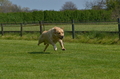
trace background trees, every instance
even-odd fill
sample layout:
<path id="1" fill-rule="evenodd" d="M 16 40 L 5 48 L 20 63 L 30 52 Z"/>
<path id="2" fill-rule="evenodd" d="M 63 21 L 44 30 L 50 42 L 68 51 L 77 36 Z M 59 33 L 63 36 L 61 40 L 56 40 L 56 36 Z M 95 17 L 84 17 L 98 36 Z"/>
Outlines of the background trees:
<path id="1" fill-rule="evenodd" d="M 73 2 L 69 1 L 64 4 L 63 5 L 60 10 L 61 11 L 48 10 L 50 11 L 35 10 L 37 9 L 31 10 L 30 11 L 28 7 L 26 7 L 22 8 L 22 7 L 15 4 L 13 4 L 8 0 L 0 0 L 0 18 L 3 18 L 1 19 L 0 20 L 0 22 L 24 22 L 33 21 L 31 22 L 39 21 L 43 21 L 41 20 L 52 22 L 61 21 L 65 22 L 66 21 L 71 21 L 73 19 L 77 21 L 83 22 L 94 21 L 107 21 L 116 20 L 116 18 L 120 17 L 120 0 L 96 0 L 92 2 L 86 2 L 86 9 L 82 10 L 78 10 L 76 6 Z M 111 17 L 112 15 L 112 19 Z"/>
<path id="2" fill-rule="evenodd" d="M 65 3 L 62 7 L 61 11 L 68 10 L 77 10 L 77 8 L 75 4 L 73 2 L 69 1 Z"/>
<path id="3" fill-rule="evenodd" d="M 28 7 L 20 8 L 22 7 L 15 4 L 11 4 L 13 3 L 8 0 L 0 0 L 0 12 L 6 13 L 11 12 L 16 12 L 29 11 L 29 8 Z"/>
<path id="4" fill-rule="evenodd" d="M 120 0 L 106 0 L 107 10 L 112 10 L 112 18 L 116 18 L 120 17 Z"/>
<path id="5" fill-rule="evenodd" d="M 111 10 L 112 12 L 112 18 L 114 19 L 120 17 L 120 0 L 95 0 L 92 2 L 86 2 L 86 6 L 85 4 L 86 8 L 87 9 L 100 10 L 102 9 L 107 10 Z"/>
<path id="6" fill-rule="evenodd" d="M 41 11 L 25 12 L 18 12 L 4 13 L 0 13 L 0 18 L 3 18 L 1 19 L 0 19 L 0 23 L 8 23 L 6 22 L 10 23 L 13 22 L 11 23 L 15 23 L 19 22 L 17 23 L 36 22 L 41 21 L 54 22 L 52 23 L 59 22 L 72 22 L 70 21 L 74 19 L 77 22 L 90 22 L 94 21 L 92 22 L 103 21 L 109 21 L 113 20 L 111 18 L 111 11 L 101 10 L 71 10 L 73 11 L 69 10 L 64 10 L 66 11 Z"/>
<path id="7" fill-rule="evenodd" d="M 86 9 L 91 9 L 96 10 L 105 9 L 106 7 L 106 0 L 95 0 L 91 2 L 89 2 L 87 1 L 85 5 Z"/>

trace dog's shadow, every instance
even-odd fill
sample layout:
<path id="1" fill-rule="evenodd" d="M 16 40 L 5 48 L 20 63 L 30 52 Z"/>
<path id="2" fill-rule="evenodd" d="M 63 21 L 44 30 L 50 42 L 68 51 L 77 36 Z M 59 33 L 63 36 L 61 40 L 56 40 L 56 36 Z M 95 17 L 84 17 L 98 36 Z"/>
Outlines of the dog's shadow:
<path id="1" fill-rule="evenodd" d="M 50 52 L 27 52 L 30 54 L 50 54 Z"/>

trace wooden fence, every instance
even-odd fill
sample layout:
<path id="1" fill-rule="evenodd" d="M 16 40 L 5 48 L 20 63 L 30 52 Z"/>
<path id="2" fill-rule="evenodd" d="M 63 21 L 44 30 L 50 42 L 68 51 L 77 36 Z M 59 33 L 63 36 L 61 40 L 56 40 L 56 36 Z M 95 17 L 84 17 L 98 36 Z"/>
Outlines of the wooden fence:
<path id="1" fill-rule="evenodd" d="M 5 24 L 7 23 L 1 23 L 1 29 L 0 34 L 3 35 L 4 35 L 4 33 L 14 32 L 15 33 L 20 33 L 21 38 L 23 36 L 23 32 L 28 32 L 26 33 L 31 32 L 29 33 L 35 32 L 39 32 L 41 35 L 43 31 L 44 31 L 43 26 L 47 24 L 54 24 L 52 23 L 44 23 L 41 21 L 37 22 L 39 23 L 32 23 L 30 24 L 34 24 L 39 26 L 39 31 L 23 31 L 24 27 L 24 25 L 25 25 L 27 24 L 19 23 L 15 23 L 7 24 L 9 23 Z M 10 26 L 15 25 L 19 25 L 17 27 L 21 28 L 18 30 L 20 31 L 6 31 L 5 32 L 4 27 L 7 27 L 4 25 L 12 25 Z M 72 23 L 71 27 L 72 25 L 72 30 L 71 31 L 67 31 L 67 32 L 71 32 L 72 34 L 72 36 L 73 40 L 75 36 L 74 25 L 74 19 L 71 24 L 70 22 L 71 25 Z M 64 24 L 63 22 L 62 24 Z M 28 24 L 29 24 L 29 23 L 28 22 Z"/>
<path id="2" fill-rule="evenodd" d="M 38 31 L 28 31 L 24 31 L 24 25 L 27 25 L 23 23 L 12 23 L 11 26 L 15 25 L 13 26 L 19 25 L 16 27 L 19 27 L 19 30 L 17 31 L 5 31 L 4 29 L 6 25 L 6 23 L 2 23 L 0 24 L 1 28 L 0 34 L 3 35 L 4 35 L 4 33 L 14 32 L 15 33 L 20 33 L 21 38 L 23 36 L 23 32 L 25 32 L 29 33 L 30 32 L 30 33 L 37 32 L 41 34 L 44 30 L 46 28 L 42 26 L 45 26 L 47 24 L 54 24 L 52 23 L 47 23 L 40 21 L 36 23 L 30 23 L 38 26 L 39 26 Z M 73 19 L 72 21 L 68 23 L 67 24 L 71 24 L 71 30 L 70 31 L 66 31 L 64 32 L 68 32 L 72 34 L 72 38 L 74 39 L 75 37 L 75 33 L 87 33 L 92 31 L 76 31 L 75 28 L 75 24 Z M 118 18 L 118 31 L 100 31 L 98 32 L 112 33 L 117 33 L 119 37 L 120 40 L 120 18 Z M 66 23 L 60 23 L 62 24 L 66 24 Z M 11 25 L 9 24 L 7 23 L 7 25 Z"/>
<path id="3" fill-rule="evenodd" d="M 119 39 L 120 41 L 120 18 L 118 18 L 118 27 Z"/>
<path id="4" fill-rule="evenodd" d="M 4 33 L 14 32 L 15 33 L 20 33 L 21 38 L 23 36 L 23 32 L 39 32 L 41 35 L 42 31 L 42 22 L 38 22 L 40 23 L 36 25 L 39 25 L 39 29 L 41 30 L 37 31 L 23 31 L 24 27 L 23 29 L 24 25 L 27 25 L 23 23 L 13 23 L 7 24 L 9 23 L 5 24 L 7 23 L 1 23 L 1 29 L 0 34 L 3 35 L 4 35 Z M 7 25 L 13 26 L 14 24 L 15 27 L 19 27 L 19 31 L 5 31 L 4 29 L 6 26 Z M 35 22 L 34 24 L 36 24 Z M 32 24 L 33 24 L 33 23 L 32 22 Z M 17 25 L 18 26 L 16 26 L 16 25 Z"/>

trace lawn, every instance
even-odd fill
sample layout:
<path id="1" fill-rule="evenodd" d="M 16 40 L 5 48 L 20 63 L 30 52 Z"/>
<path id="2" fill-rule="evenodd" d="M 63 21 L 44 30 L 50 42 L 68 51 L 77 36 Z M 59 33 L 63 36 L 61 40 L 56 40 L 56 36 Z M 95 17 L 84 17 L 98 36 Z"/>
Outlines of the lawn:
<path id="1" fill-rule="evenodd" d="M 120 49 L 119 45 L 104 45 L 94 44 L 74 43 L 69 43 L 65 42 L 66 51 L 63 51 L 61 50 L 59 45 L 57 43 L 58 50 L 56 51 L 54 51 L 52 46 L 49 47 L 46 52 L 42 52 L 42 51 L 44 47 L 42 43 L 40 46 L 37 46 L 37 42 L 36 40 L 32 41 L 22 40 L 6 40 L 0 39 L 0 79 L 120 79 L 120 74 L 119 76 L 120 70 Z"/>
<path id="2" fill-rule="evenodd" d="M 118 31 L 118 25 L 113 23 L 111 24 L 112 23 L 108 24 L 91 24 L 87 23 L 89 24 L 74 24 L 75 28 L 75 31 Z M 54 27 L 55 26 L 61 27 L 64 28 L 65 31 L 71 31 L 72 29 L 72 25 L 70 24 L 52 24 L 50 25 L 44 25 L 43 30 L 48 30 Z M 31 25 L 33 26 L 29 25 L 23 25 L 23 31 L 39 31 L 40 30 L 40 26 L 38 25 Z M 8 26 L 4 26 L 4 31 L 20 31 L 20 25 L 15 25 L 17 26 L 13 25 L 15 26 L 11 25 L 6 25 Z M 1 27 L 0 29 L 1 31 Z"/>

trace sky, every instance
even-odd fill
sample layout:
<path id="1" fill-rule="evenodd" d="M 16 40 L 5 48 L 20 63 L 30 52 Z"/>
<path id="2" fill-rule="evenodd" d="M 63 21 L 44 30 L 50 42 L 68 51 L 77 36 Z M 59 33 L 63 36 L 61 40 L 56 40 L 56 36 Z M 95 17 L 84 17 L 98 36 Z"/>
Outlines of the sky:
<path id="1" fill-rule="evenodd" d="M 85 9 L 85 3 L 88 1 L 93 1 L 91 0 L 8 0 L 12 2 L 12 4 L 18 4 L 16 5 L 23 7 L 21 8 L 26 7 L 27 7 L 31 10 L 35 9 L 40 10 L 54 10 L 59 11 L 65 3 L 65 2 L 70 1 L 71 1 L 76 5 L 77 9 Z"/>

